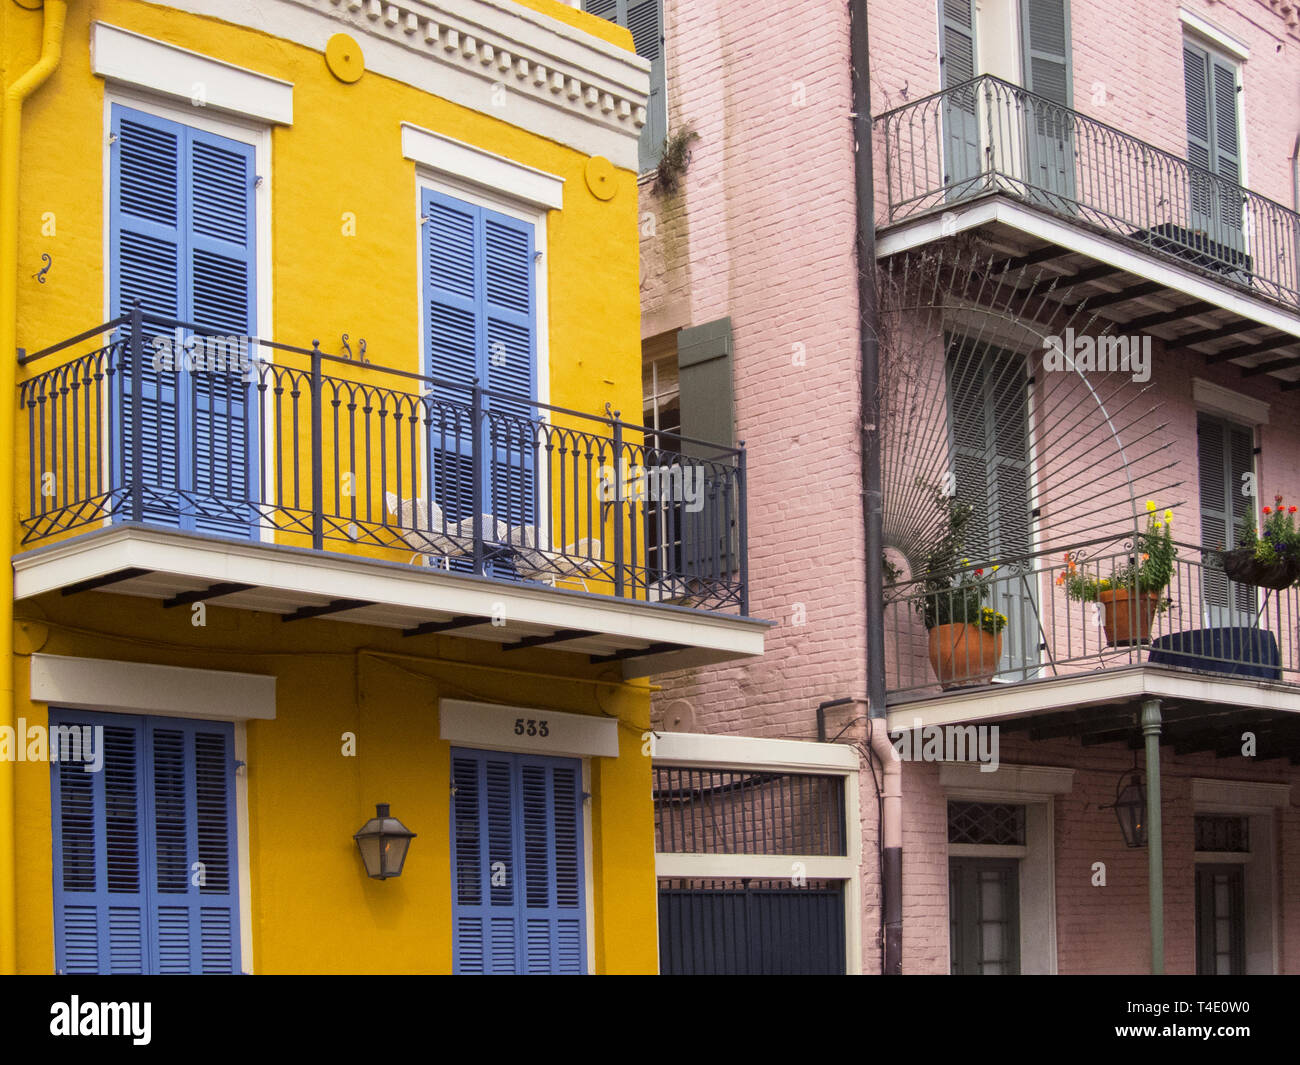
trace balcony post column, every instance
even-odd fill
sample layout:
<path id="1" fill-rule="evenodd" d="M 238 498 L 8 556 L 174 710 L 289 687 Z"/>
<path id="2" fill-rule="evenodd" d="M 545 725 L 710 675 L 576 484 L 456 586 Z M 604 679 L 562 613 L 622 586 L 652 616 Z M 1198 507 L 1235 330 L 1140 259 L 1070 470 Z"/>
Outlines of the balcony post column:
<path id="1" fill-rule="evenodd" d="M 472 480 L 472 510 L 473 568 L 476 575 L 483 576 L 485 572 L 484 532 L 483 528 L 484 482 L 489 470 L 482 453 L 484 435 L 490 432 L 490 427 L 485 424 L 482 389 L 476 377 L 471 388 L 471 458 Z M 491 441 L 489 436 L 488 445 L 489 455 L 486 461 L 490 462 Z"/>
<path id="2" fill-rule="evenodd" d="M 615 484 L 614 505 L 614 525 L 615 595 L 620 598 L 624 597 L 625 572 L 622 477 L 623 463 L 623 430 L 619 411 L 613 411 L 612 432 L 613 463 Z"/>
<path id="3" fill-rule="evenodd" d="M 1145 743 L 1145 772 L 1149 899 L 1149 916 L 1151 947 L 1151 973 L 1156 976 L 1164 974 L 1163 865 L 1160 759 L 1160 737 L 1162 730 L 1161 704 L 1159 699 L 1149 699 L 1142 703 L 1141 722 Z"/>
<path id="4" fill-rule="evenodd" d="M 312 547 L 317 550 L 323 550 L 323 513 L 324 509 L 323 486 L 323 422 L 322 399 L 323 394 L 322 359 L 318 341 L 314 340 L 311 358 L 311 439 L 312 517 Z"/>
<path id="5" fill-rule="evenodd" d="M 130 330 L 128 353 L 131 387 L 131 407 L 130 428 L 131 436 L 130 457 L 131 483 L 129 488 L 131 521 L 138 523 L 143 522 L 143 503 L 144 481 L 142 465 L 143 451 L 142 441 L 143 365 L 143 315 L 140 299 L 135 299 L 129 312 Z"/>

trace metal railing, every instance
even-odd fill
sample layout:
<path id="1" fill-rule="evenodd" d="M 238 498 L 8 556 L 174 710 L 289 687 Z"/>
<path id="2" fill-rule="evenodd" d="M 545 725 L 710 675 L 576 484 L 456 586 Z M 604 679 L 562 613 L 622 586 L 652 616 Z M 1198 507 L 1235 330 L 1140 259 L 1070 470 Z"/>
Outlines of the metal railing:
<path id="1" fill-rule="evenodd" d="M 35 372 L 17 386 L 28 435 L 28 500 L 21 516 L 22 544 L 32 545 L 78 530 L 120 521 L 402 561 L 502 580 L 561 584 L 629 599 L 713 609 L 748 610 L 744 452 L 606 417 L 543 404 L 471 382 L 444 380 L 267 340 L 233 336 L 138 309 L 20 360 Z"/>
<path id="2" fill-rule="evenodd" d="M 994 193 L 1014 196 L 1063 217 L 1087 223 L 1132 244 L 1293 307 L 1300 303 L 1300 214 L 1204 167 L 991 75 L 984 76 L 878 115 L 875 121 L 884 131 L 889 223 Z"/>
<path id="3" fill-rule="evenodd" d="M 892 696 L 933 696 L 942 688 L 964 688 L 990 683 L 1017 683 L 1137 665 L 1157 665 L 1252 680 L 1300 683 L 1300 587 L 1273 591 L 1231 581 L 1223 571 L 1220 551 L 1179 542 L 1169 585 L 1150 595 L 1132 594 L 1145 590 L 1112 583 L 1109 603 L 1071 598 L 1070 577 L 1087 579 L 1097 584 L 1134 563 L 1131 545 L 1110 539 L 1078 544 L 1067 561 L 1059 551 L 998 560 L 998 568 L 976 576 L 974 566 L 887 585 L 885 611 L 887 688 Z M 988 608 L 1007 619 L 992 650 L 981 636 L 955 629 L 926 628 L 926 619 L 961 626 Z M 962 591 L 962 584 L 982 583 L 983 595 Z"/>

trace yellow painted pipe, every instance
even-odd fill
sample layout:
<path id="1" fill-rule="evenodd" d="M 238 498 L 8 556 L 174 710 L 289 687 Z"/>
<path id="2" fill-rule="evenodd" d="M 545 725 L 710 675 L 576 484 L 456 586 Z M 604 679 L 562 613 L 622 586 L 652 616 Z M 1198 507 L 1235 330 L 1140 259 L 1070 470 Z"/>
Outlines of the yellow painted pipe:
<path id="1" fill-rule="evenodd" d="M 15 428 L 16 382 L 19 160 L 22 109 L 25 100 L 48 79 L 60 62 L 67 4 L 64 0 L 46 0 L 43 10 L 42 49 L 37 62 L 5 89 L 0 117 L 0 449 L 6 456 L 0 464 L 0 726 L 14 727 L 14 581 L 11 560 L 14 548 L 15 508 L 15 469 L 12 454 Z M 17 860 L 15 762 L 0 760 L 0 976 L 17 972 Z"/>

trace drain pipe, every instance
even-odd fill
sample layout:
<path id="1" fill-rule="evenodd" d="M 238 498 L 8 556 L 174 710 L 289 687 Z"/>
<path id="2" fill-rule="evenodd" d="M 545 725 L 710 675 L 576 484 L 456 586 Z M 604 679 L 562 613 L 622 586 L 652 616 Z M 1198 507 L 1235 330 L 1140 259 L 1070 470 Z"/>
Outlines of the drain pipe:
<path id="1" fill-rule="evenodd" d="M 883 539 L 879 375 L 879 311 L 876 279 L 875 210 L 869 66 L 869 38 L 866 0 L 850 0 L 850 20 L 857 227 L 860 368 L 861 465 L 863 493 L 867 689 L 872 749 L 883 763 L 885 778 L 881 902 L 885 916 L 884 974 L 901 975 L 902 918 L 901 897 L 901 763 L 887 736 L 883 616 Z"/>
<path id="2" fill-rule="evenodd" d="M 14 626 L 13 573 L 15 473 L 13 454 L 16 397 L 19 158 L 22 108 L 25 100 L 44 83 L 60 62 L 66 10 L 66 0 L 48 0 L 44 3 L 42 46 L 37 62 L 5 89 L 0 117 L 0 447 L 5 455 L 0 465 L 0 725 L 15 729 L 13 637 Z M 15 762 L 0 759 L 0 976 L 17 972 L 16 842 L 17 836 Z"/>

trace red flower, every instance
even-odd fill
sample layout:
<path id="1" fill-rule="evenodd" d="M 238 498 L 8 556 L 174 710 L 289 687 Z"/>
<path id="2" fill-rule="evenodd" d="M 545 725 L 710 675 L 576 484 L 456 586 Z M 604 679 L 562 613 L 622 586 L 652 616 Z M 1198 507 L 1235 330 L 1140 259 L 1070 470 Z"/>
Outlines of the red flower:
<path id="1" fill-rule="evenodd" d="M 1289 513 L 1293 514 L 1297 512 L 1297 507 L 1293 505 L 1288 508 Z"/>
<path id="2" fill-rule="evenodd" d="M 1267 506 L 1263 507 L 1263 514 L 1267 515 L 1271 513 L 1271 508 Z"/>
<path id="3" fill-rule="evenodd" d="M 977 568 L 974 572 L 975 576 L 982 576 L 984 572 L 982 568 Z"/>
<path id="4" fill-rule="evenodd" d="M 1280 495 L 1275 496 L 1275 503 L 1281 504 L 1284 498 Z"/>

